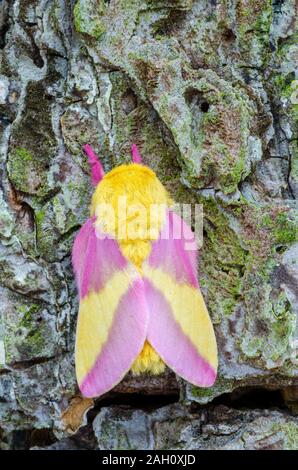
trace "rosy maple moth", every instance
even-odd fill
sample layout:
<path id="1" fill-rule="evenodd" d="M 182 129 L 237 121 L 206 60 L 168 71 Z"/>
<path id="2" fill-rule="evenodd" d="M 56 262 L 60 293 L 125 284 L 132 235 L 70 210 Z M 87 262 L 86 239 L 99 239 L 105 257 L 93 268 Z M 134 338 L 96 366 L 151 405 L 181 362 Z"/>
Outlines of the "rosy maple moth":
<path id="1" fill-rule="evenodd" d="M 99 396 L 113 388 L 130 369 L 133 374 L 147 373 L 158 374 L 164 371 L 166 365 L 188 382 L 201 387 L 212 386 L 216 378 L 217 364 L 217 347 L 213 328 L 197 281 L 197 249 L 193 233 L 190 228 L 171 208 L 173 203 L 167 191 L 152 170 L 143 164 L 136 145 L 132 145 L 132 163 L 123 164 L 104 174 L 103 167 L 88 143 L 84 148 L 90 162 L 93 184 L 96 188 L 92 200 L 90 217 L 82 227 L 75 239 L 72 254 L 72 260 L 80 298 L 79 312 L 77 325 L 75 358 L 77 381 L 82 394 L 87 397 Z M 153 207 L 157 208 L 154 217 L 148 215 Z"/>

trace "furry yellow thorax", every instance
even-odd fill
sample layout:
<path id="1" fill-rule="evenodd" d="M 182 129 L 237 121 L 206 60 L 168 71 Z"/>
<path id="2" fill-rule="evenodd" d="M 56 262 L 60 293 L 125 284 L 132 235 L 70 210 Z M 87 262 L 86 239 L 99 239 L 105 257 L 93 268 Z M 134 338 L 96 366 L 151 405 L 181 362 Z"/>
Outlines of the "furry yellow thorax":
<path id="1" fill-rule="evenodd" d="M 96 216 L 95 224 L 100 230 L 113 235 L 118 240 L 122 254 L 142 272 L 142 263 L 149 255 L 152 241 L 158 239 L 166 208 L 171 205 L 172 201 L 166 190 L 153 171 L 147 167 L 139 164 L 133 163 L 117 167 L 107 174 L 99 183 L 92 198 L 91 209 L 91 216 Z M 146 341 L 142 351 L 132 366 L 133 373 L 138 374 L 146 371 L 155 374 L 163 372 L 165 367 L 163 362 L 151 345 Z"/>
<path id="2" fill-rule="evenodd" d="M 164 215 L 164 211 L 172 202 L 167 192 L 152 170 L 144 166 L 132 163 L 127 165 L 122 165 L 114 169 L 104 177 L 97 187 L 92 199 L 91 214 L 97 216 L 96 225 L 105 232 L 113 234 L 118 241 L 122 252 L 129 260 L 141 270 L 141 265 L 150 253 L 151 241 L 157 239 L 159 234 Z"/>

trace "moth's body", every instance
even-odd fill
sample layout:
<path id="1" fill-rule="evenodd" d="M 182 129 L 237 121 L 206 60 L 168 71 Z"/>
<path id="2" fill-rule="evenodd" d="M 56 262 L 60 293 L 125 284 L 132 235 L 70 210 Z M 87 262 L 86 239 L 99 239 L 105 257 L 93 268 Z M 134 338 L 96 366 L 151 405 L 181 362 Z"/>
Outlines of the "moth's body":
<path id="1" fill-rule="evenodd" d="M 134 374 L 144 373 L 159 374 L 168 366 L 181 377 L 195 385 L 203 387 L 211 386 L 215 382 L 217 367 L 217 350 L 214 332 L 197 280 L 197 249 L 194 235 L 189 226 L 171 210 L 172 200 L 154 172 L 142 164 L 136 146 L 132 147 L 133 163 L 119 166 L 106 175 L 90 146 L 86 145 L 85 149 L 92 169 L 92 180 L 96 188 L 92 200 L 90 217 L 81 228 L 75 240 L 72 253 L 72 259 L 80 297 L 80 304 L 76 340 L 76 374 L 80 390 L 85 397 L 93 397 L 101 395 L 112 389 L 130 369 Z"/>
<path id="2" fill-rule="evenodd" d="M 134 208 L 141 204 L 149 215 L 151 205 L 159 205 L 161 209 L 172 205 L 172 200 L 163 186 L 152 171 L 147 167 L 132 163 L 132 164 L 119 166 L 106 175 L 97 188 L 92 198 L 91 215 L 97 217 L 95 224 L 108 233 L 113 231 L 123 254 L 138 270 L 142 275 L 142 264 L 150 253 L 152 240 L 157 239 L 160 231 L 163 217 L 148 218 L 147 223 L 141 220 L 140 235 L 137 239 L 129 236 L 129 228 L 133 223 L 133 216 Z M 165 369 L 165 364 L 147 340 L 144 347 L 132 366 L 131 370 L 136 375 L 143 373 L 161 374 Z M 119 199 L 126 197 L 126 212 L 133 215 L 128 218 L 123 218 L 119 213 Z M 115 219 L 111 217 L 111 213 L 98 210 L 104 204 L 112 206 Z M 119 238 L 119 233 L 126 234 L 125 238 Z M 137 213 L 134 219 L 138 219 Z"/>

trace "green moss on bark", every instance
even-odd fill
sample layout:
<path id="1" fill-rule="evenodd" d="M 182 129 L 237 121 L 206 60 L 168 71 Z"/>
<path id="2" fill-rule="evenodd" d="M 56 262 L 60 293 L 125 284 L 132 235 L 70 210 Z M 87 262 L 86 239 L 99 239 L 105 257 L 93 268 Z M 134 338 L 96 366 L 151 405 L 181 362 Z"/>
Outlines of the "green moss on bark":
<path id="1" fill-rule="evenodd" d="M 78 0 L 75 5 L 73 13 L 74 15 L 74 24 L 77 31 L 81 33 L 84 33 L 98 40 L 104 32 L 106 28 L 101 18 L 105 11 L 105 2 L 102 0 Z"/>

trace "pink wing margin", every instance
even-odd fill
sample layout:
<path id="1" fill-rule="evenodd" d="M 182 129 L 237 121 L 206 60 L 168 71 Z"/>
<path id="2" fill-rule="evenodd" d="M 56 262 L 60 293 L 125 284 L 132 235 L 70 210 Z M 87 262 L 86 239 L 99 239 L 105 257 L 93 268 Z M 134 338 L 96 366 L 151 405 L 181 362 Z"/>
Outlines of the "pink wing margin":
<path id="1" fill-rule="evenodd" d="M 97 358 L 91 369 L 88 370 L 84 378 L 78 386 L 84 396 L 91 397 L 101 395 L 115 386 L 129 370 L 133 362 L 142 349 L 146 337 L 148 321 L 148 309 L 145 301 L 143 283 L 140 277 L 133 276 L 129 288 L 119 300 L 118 305 L 115 312 L 111 312 L 113 319 L 106 343 L 99 349 Z M 80 299 L 84 299 L 91 291 L 98 292 L 106 285 L 115 272 L 120 271 L 126 272 L 129 278 L 131 274 L 131 267 L 122 254 L 116 241 L 112 237 L 97 236 L 94 225 L 95 218 L 88 220 L 81 228 L 75 240 L 72 255 L 72 261 L 80 295 Z M 86 349 L 89 343 L 86 339 Z"/>

